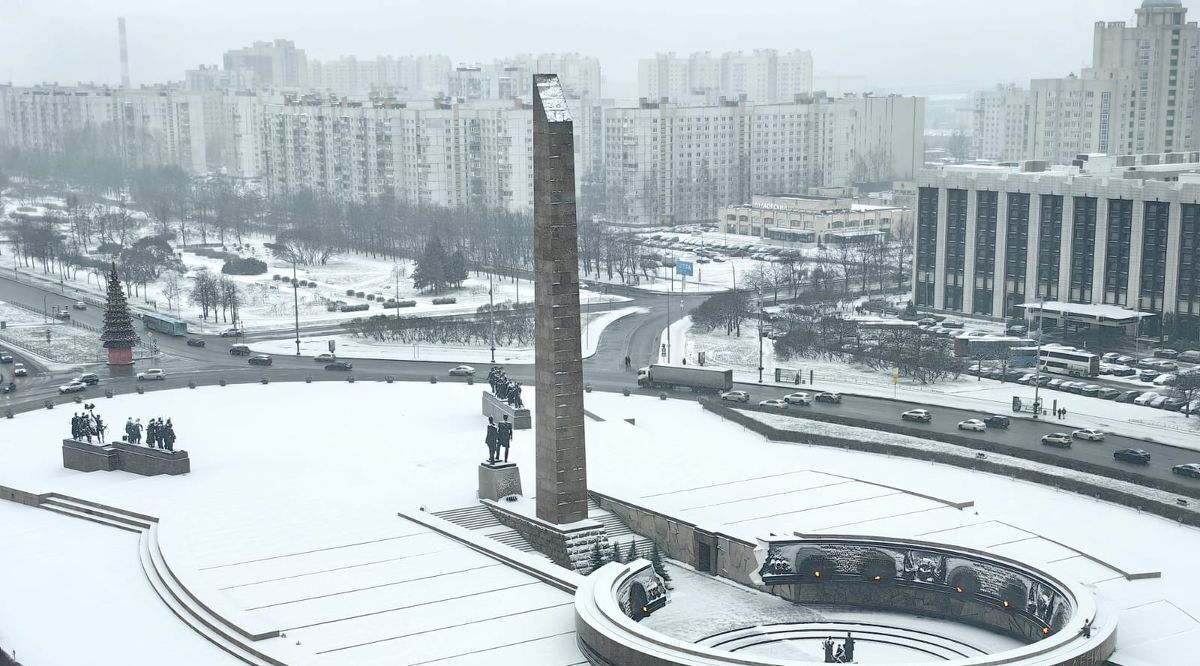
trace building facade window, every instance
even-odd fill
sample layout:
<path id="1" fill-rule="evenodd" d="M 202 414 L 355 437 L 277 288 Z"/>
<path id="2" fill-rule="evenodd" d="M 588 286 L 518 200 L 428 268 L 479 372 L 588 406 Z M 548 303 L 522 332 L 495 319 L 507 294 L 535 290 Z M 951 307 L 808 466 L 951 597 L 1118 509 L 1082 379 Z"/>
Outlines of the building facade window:
<path id="1" fill-rule="evenodd" d="M 1060 268 L 1062 218 L 1063 214 L 1063 199 L 1061 195 L 1040 195 L 1039 200 L 1039 241 L 1037 279 L 1037 295 L 1039 299 L 1053 301 L 1058 300 L 1058 284 Z"/>
<path id="2" fill-rule="evenodd" d="M 1006 292 L 1005 305 L 1005 313 L 1009 316 L 1018 316 L 1022 314 L 1015 306 L 1025 302 L 1029 220 L 1030 194 L 1010 193 L 1008 197 L 1006 219 L 1005 272 L 1004 288 Z"/>
<path id="3" fill-rule="evenodd" d="M 1181 231 L 1177 285 L 1176 315 L 1181 332 L 1194 340 L 1200 327 L 1200 204 L 1183 204 L 1181 214 Z"/>
<path id="4" fill-rule="evenodd" d="M 1092 302 L 1092 273 L 1094 266 L 1094 259 L 1097 201 L 1096 197 L 1074 197 L 1073 225 L 1071 239 L 1071 258 L 1069 278 L 1069 302 L 1086 304 Z"/>
<path id="5" fill-rule="evenodd" d="M 995 272 L 998 195 L 992 191 L 976 191 L 976 223 L 974 243 L 975 262 L 973 280 L 973 295 L 972 312 L 978 314 L 991 315 L 993 311 L 994 276 Z"/>
<path id="6" fill-rule="evenodd" d="M 1140 284 L 1138 309 L 1162 314 L 1166 268 L 1169 204 L 1161 202 L 1146 202 L 1144 208 L 1142 241 L 1143 245 L 1140 272 Z"/>
<path id="7" fill-rule="evenodd" d="M 949 189 L 947 193 L 947 211 L 945 247 L 945 261 L 943 303 L 943 309 L 961 311 L 963 306 L 964 273 L 966 249 L 967 205 L 968 191 L 959 189 Z"/>
<path id="8" fill-rule="evenodd" d="M 934 306 L 936 262 L 939 192 L 938 188 L 928 187 L 921 187 L 918 192 L 917 211 L 916 264 L 917 272 L 914 287 L 914 300 L 916 305 L 930 307 Z"/>
<path id="9" fill-rule="evenodd" d="M 1103 304 L 1128 305 L 1127 291 L 1131 245 L 1133 202 L 1129 200 L 1113 199 L 1108 202 L 1107 234 L 1104 273 L 1104 283 Z"/>

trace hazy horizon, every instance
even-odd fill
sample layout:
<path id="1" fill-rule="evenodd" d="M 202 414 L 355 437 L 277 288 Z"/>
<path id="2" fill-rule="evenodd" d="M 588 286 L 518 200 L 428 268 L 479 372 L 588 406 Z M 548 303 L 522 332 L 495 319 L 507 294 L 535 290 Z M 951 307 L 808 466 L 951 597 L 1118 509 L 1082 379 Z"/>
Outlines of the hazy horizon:
<path id="1" fill-rule="evenodd" d="M 914 94 L 962 93 L 1010 81 L 1027 86 L 1029 78 L 1059 77 L 1087 65 L 1091 58 L 1092 26 L 1095 21 L 1131 21 L 1140 0 L 908 0 L 766 1 L 743 7 L 702 0 L 657 5 L 619 0 L 584 8 L 577 4 L 532 0 L 515 7 L 475 0 L 458 3 L 390 3 L 379 0 L 350 0 L 343 2 L 242 3 L 218 0 L 202 5 L 135 0 L 103 1 L 80 7 L 61 0 L 34 3 L 5 2 L 6 21 L 0 39 L 0 81 L 23 85 L 42 83 L 120 83 L 116 18 L 126 17 L 132 80 L 135 85 L 181 80 L 185 69 L 221 63 L 223 52 L 258 40 L 291 39 L 312 59 L 327 60 L 350 54 L 362 58 L 432 53 L 448 55 L 454 64 L 483 62 L 518 53 L 575 52 L 599 57 L 610 94 L 621 96 L 636 91 L 637 59 L 659 52 L 748 51 L 759 48 L 812 50 L 816 75 L 865 76 L 871 89 Z"/>

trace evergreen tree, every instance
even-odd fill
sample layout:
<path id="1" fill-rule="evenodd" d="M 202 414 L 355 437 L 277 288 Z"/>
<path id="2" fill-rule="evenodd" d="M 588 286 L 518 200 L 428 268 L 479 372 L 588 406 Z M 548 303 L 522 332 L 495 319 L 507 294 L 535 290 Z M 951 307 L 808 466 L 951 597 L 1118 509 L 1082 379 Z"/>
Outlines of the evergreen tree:
<path id="1" fill-rule="evenodd" d="M 635 541 L 631 539 L 625 557 L 625 562 L 632 562 L 639 557 Z"/>
<path id="2" fill-rule="evenodd" d="M 669 586 L 671 579 L 666 569 L 662 559 L 661 554 L 656 543 L 652 547 L 651 557 L 650 560 L 655 573 Z"/>
<path id="3" fill-rule="evenodd" d="M 461 286 L 468 276 L 467 263 L 464 255 L 461 249 L 457 249 L 447 260 L 446 281 L 457 286 Z"/>
<path id="4" fill-rule="evenodd" d="M 134 329 L 132 319 L 118 272 L 114 263 L 111 268 L 107 283 L 107 296 L 101 340 L 105 349 L 131 349 L 139 342 L 139 338 Z"/>
<path id="5" fill-rule="evenodd" d="M 593 572 L 602 567 L 606 562 L 606 557 L 601 543 L 598 539 L 593 545 L 590 554 L 589 563 L 590 571 Z"/>
<path id="6" fill-rule="evenodd" d="M 435 236 L 427 242 L 421 257 L 417 260 L 413 275 L 414 288 L 421 290 L 431 288 L 435 293 L 440 292 L 447 283 L 451 281 L 448 274 L 449 260 L 439 238 Z"/>

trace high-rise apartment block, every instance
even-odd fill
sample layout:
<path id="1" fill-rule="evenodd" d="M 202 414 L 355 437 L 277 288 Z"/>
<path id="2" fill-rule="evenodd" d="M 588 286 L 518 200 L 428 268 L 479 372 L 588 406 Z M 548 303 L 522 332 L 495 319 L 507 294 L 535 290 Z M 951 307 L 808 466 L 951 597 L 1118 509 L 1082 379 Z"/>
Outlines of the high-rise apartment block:
<path id="1" fill-rule="evenodd" d="M 813 84 L 812 57 L 811 52 L 798 50 L 782 53 L 768 49 L 746 54 L 740 52 L 723 54 L 717 58 L 706 53 L 695 53 L 685 58 L 669 53 L 639 60 L 638 96 L 655 103 L 665 98 L 678 101 L 697 95 L 709 98 L 724 97 L 737 100 L 744 95 L 748 101 L 759 103 L 791 102 L 797 95 L 811 93 Z"/>
<path id="2" fill-rule="evenodd" d="M 353 56 L 344 56 L 335 60 L 321 61 L 312 59 L 309 63 L 309 88 L 344 96 L 365 96 L 374 92 L 406 99 L 428 99 L 446 94 L 448 77 L 452 67 L 449 57 L 438 55 L 425 56 L 381 57 L 373 59 L 359 59 Z"/>
<path id="3" fill-rule="evenodd" d="M 291 40 L 277 39 L 272 42 L 257 41 L 248 47 L 227 51 L 224 55 L 223 67 L 227 70 L 251 70 L 259 84 L 265 87 L 288 88 L 302 88 L 308 86 L 308 61 L 304 50 L 296 48 Z"/>
<path id="4" fill-rule="evenodd" d="M 1029 126 L 1030 96 L 1029 91 L 1010 85 L 999 86 L 993 90 L 975 93 L 973 97 L 974 116 L 972 140 L 972 154 L 977 158 L 999 161 L 1010 161 L 1024 159 L 1027 133 Z"/>

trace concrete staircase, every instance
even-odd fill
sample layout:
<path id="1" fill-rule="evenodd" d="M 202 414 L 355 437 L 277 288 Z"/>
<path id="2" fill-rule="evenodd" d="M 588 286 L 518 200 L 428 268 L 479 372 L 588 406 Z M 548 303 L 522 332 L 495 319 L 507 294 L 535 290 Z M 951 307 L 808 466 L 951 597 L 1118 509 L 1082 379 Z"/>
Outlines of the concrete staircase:
<path id="1" fill-rule="evenodd" d="M 604 525 L 611 544 L 615 544 L 620 550 L 620 556 L 624 558 L 632 541 L 639 557 L 649 559 L 653 546 L 653 541 L 634 533 L 617 515 L 601 508 L 594 500 L 589 498 L 588 503 L 588 517 L 599 522 Z"/>
<path id="2" fill-rule="evenodd" d="M 494 540 L 524 552 L 535 552 L 533 546 L 517 531 L 501 524 L 487 507 L 481 504 L 468 507 L 437 512 L 433 515 L 470 530 L 481 532 L 490 538 Z"/>
<path id="3" fill-rule="evenodd" d="M 157 518 L 115 508 L 92 502 L 55 493 L 49 493 L 43 498 L 40 508 L 122 530 L 137 533 L 144 532 L 157 523 Z"/>

